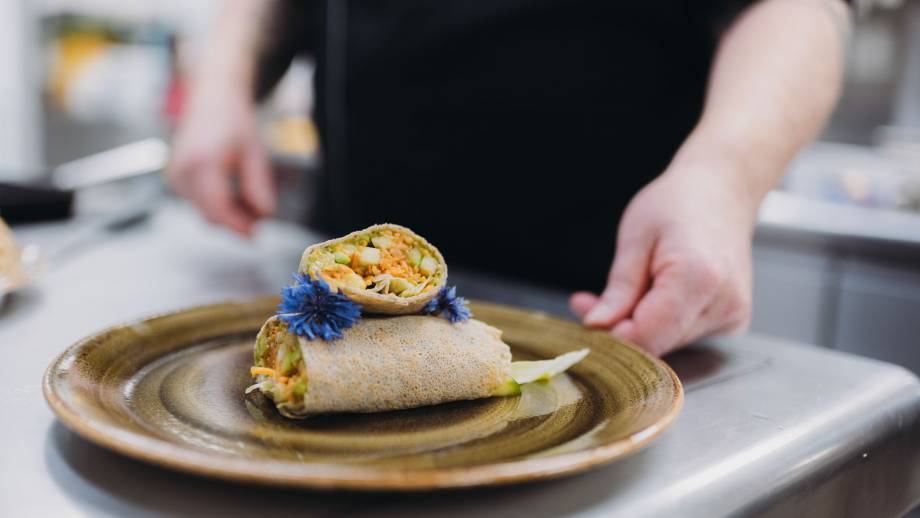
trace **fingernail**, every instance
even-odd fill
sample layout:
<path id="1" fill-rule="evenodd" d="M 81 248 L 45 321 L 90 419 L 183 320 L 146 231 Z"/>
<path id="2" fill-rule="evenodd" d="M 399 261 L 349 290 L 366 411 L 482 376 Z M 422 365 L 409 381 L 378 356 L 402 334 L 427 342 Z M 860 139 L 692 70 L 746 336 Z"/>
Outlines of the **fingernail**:
<path id="1" fill-rule="evenodd" d="M 601 301 L 596 304 L 586 315 L 584 321 L 588 325 L 601 325 L 605 323 L 610 319 L 614 309 L 605 302 Z"/>

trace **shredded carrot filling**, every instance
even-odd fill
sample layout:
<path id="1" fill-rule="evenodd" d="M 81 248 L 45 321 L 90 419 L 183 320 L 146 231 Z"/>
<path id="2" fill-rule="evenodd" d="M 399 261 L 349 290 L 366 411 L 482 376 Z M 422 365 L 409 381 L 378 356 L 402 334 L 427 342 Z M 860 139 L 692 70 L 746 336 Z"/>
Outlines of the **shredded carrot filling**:
<path id="1" fill-rule="evenodd" d="M 271 368 L 254 366 L 250 368 L 250 374 L 254 377 L 258 375 L 265 375 L 273 377 L 275 376 L 276 372 L 275 370 Z"/>
<path id="2" fill-rule="evenodd" d="M 336 264 L 334 265 L 326 266 L 323 270 L 323 276 L 330 279 L 341 280 L 347 277 L 348 274 L 352 272 L 349 267 L 345 265 Z"/>
<path id="3" fill-rule="evenodd" d="M 257 338 L 257 356 L 255 360 L 257 365 L 250 367 L 250 375 L 254 377 L 262 375 L 270 377 L 272 381 L 271 387 L 274 395 L 271 397 L 277 402 L 283 401 L 291 403 L 297 403 L 303 400 L 306 389 L 307 375 L 301 354 L 297 351 L 296 360 L 292 360 L 290 347 L 298 347 L 295 337 L 293 345 L 291 343 L 292 335 L 287 334 L 287 325 L 277 320 L 268 325 L 264 333 Z M 282 358 L 278 357 L 279 348 L 288 347 Z M 276 392 L 279 387 L 281 392 Z"/>
<path id="4" fill-rule="evenodd" d="M 422 274 L 418 267 L 409 265 L 409 253 L 415 244 L 413 239 L 407 235 L 390 231 L 385 231 L 381 234 L 390 238 L 392 243 L 387 247 L 380 249 L 380 262 L 376 265 L 361 266 L 358 262 L 358 258 L 363 247 L 359 247 L 357 252 L 352 255 L 351 262 L 349 266 L 369 283 L 374 276 L 386 273 L 405 279 L 415 284 L 421 283 L 426 279 L 426 275 Z"/>
<path id="5" fill-rule="evenodd" d="M 386 237 L 389 241 L 385 247 L 375 247 L 379 252 L 379 263 L 370 265 L 360 263 L 360 258 L 363 250 L 373 245 L 365 239 L 360 240 L 354 244 L 343 243 L 337 244 L 331 252 L 344 254 L 351 259 L 348 264 L 333 264 L 322 267 L 321 275 L 328 280 L 345 280 L 349 275 L 356 274 L 363 279 L 365 287 L 373 286 L 375 276 L 386 274 L 409 281 L 414 285 L 425 283 L 429 276 L 421 272 L 419 264 L 411 265 L 410 255 L 415 248 L 418 254 L 422 249 L 418 246 L 414 238 L 406 234 L 390 230 L 386 230 L 375 235 Z M 430 291 L 435 286 L 426 286 L 421 292 Z M 422 251 L 425 256 L 429 255 L 427 251 Z"/>

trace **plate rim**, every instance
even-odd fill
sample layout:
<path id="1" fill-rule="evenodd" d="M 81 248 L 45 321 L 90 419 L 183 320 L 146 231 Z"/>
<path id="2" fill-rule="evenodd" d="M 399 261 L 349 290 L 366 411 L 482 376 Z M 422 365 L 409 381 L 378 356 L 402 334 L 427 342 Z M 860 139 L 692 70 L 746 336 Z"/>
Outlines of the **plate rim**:
<path id="1" fill-rule="evenodd" d="M 670 378 L 675 389 L 668 411 L 662 418 L 630 436 L 582 450 L 537 458 L 502 461 L 478 465 L 441 468 L 384 468 L 327 463 L 299 462 L 271 459 L 256 460 L 234 457 L 183 446 L 152 436 L 110 425 L 82 414 L 62 400 L 54 388 L 55 373 L 65 371 L 60 365 L 74 352 L 100 336 L 122 327 L 192 311 L 230 305 L 252 305 L 277 297 L 259 297 L 250 299 L 200 305 L 159 313 L 109 326 L 77 341 L 56 356 L 43 373 L 42 390 L 45 400 L 58 419 L 70 430 L 95 445 L 136 460 L 193 475 L 268 486 L 320 490 L 385 491 L 404 492 L 505 485 L 540 480 L 581 473 L 637 453 L 671 427 L 682 409 L 684 402 L 684 390 L 680 379 L 669 365 L 640 347 L 618 337 L 613 337 L 618 343 L 631 349 L 650 360 Z M 476 300 L 473 304 L 512 310 L 551 319 L 566 325 L 581 325 L 541 311 Z M 302 473 L 307 466 L 312 468 L 313 473 Z"/>

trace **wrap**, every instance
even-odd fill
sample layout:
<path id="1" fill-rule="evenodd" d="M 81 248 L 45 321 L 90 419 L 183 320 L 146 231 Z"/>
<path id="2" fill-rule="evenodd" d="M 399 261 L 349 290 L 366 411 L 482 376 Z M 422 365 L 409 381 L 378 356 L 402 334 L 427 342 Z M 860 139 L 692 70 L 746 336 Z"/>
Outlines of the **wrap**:
<path id="1" fill-rule="evenodd" d="M 426 240 L 408 228 L 393 224 L 379 224 L 349 234 L 345 236 L 313 245 L 306 249 L 301 259 L 299 270 L 315 279 L 321 278 L 334 289 L 338 289 L 361 306 L 364 312 L 370 313 L 400 315 L 418 313 L 438 292 L 447 282 L 447 265 L 441 253 Z"/>
<path id="2" fill-rule="evenodd" d="M 501 339 L 501 331 L 474 318 L 454 325 L 444 319 L 430 316 L 404 316 L 391 318 L 365 318 L 357 325 L 345 331 L 342 339 L 328 342 L 321 340 L 310 341 L 287 332 L 286 324 L 274 316 L 263 325 L 256 341 L 255 364 L 251 371 L 259 381 L 247 391 L 258 389 L 273 400 L 281 413 L 287 417 L 300 418 L 316 414 L 345 412 L 364 413 L 401 409 L 515 393 L 517 386 L 511 377 L 511 355 L 509 347 Z"/>

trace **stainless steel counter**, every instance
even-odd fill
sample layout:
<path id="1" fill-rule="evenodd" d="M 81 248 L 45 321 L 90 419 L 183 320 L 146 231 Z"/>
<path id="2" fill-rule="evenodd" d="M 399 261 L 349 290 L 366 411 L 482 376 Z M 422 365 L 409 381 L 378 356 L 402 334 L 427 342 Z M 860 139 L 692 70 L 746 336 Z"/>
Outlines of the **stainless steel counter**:
<path id="1" fill-rule="evenodd" d="M 783 191 L 773 191 L 768 194 L 761 207 L 758 219 L 758 232 L 770 234 L 778 234 L 851 248 L 858 244 L 867 244 L 877 247 L 890 247 L 901 253 L 910 250 L 915 257 L 920 249 L 920 215 L 912 212 L 877 209 L 810 199 Z"/>
<path id="2" fill-rule="evenodd" d="M 717 516 L 756 512 L 772 515 L 849 516 L 895 516 L 920 501 L 920 382 L 902 368 L 828 350 L 756 336 L 742 336 L 703 343 L 668 359 L 686 385 L 686 405 L 676 424 L 649 448 L 619 463 L 568 479 L 505 488 L 415 495 L 316 493 L 249 487 L 197 478 L 136 462 L 91 445 L 57 424 L 42 398 L 39 384 L 44 367 L 65 347 L 81 337 L 113 323 L 179 307 L 275 292 L 287 279 L 305 244 L 317 237 L 282 223 L 266 224 L 251 243 L 208 227 L 184 205 L 172 202 L 159 209 L 148 223 L 69 246 L 34 287 L 12 297 L 0 311 L 0 344 L 7 361 L 0 363 L 0 445 L 0 514 L 7 516 L 265 515 L 332 516 L 528 516 Z M 457 280 L 465 294 L 563 312 L 565 295 L 461 274 Z M 24 240 L 51 248 L 76 232 L 71 224 L 17 229 Z"/>

